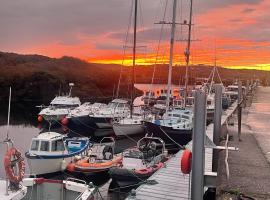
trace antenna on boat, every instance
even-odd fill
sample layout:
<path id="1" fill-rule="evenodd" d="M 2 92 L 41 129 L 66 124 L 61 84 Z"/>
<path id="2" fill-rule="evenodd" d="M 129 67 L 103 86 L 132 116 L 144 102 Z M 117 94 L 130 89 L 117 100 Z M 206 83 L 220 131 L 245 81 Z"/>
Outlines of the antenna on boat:
<path id="1" fill-rule="evenodd" d="M 74 85 L 74 83 L 69 83 L 70 88 L 69 95 L 67 96 L 71 96 L 71 92 Z"/>
<path id="2" fill-rule="evenodd" d="M 6 139 L 8 142 L 9 138 L 9 131 L 10 117 L 10 112 L 11 98 L 11 86 L 9 89 L 9 98 L 8 113 L 7 126 L 7 130 Z"/>

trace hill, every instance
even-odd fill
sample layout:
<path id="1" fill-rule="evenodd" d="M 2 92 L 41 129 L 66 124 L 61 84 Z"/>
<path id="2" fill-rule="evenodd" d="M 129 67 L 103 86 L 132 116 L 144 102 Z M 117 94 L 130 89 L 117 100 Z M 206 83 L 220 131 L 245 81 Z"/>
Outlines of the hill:
<path id="1" fill-rule="evenodd" d="M 79 59 L 70 57 L 54 58 L 38 55 L 23 55 L 11 53 L 0 52 L 0 87 L 2 92 L 0 94 L 0 100 L 7 100 L 8 96 L 8 87 L 12 85 L 13 95 L 12 101 L 35 101 L 39 103 L 47 104 L 56 94 L 62 93 L 68 91 L 68 82 L 76 83 L 72 95 L 79 96 L 83 101 L 96 100 L 98 99 L 105 100 L 111 99 L 116 90 L 119 78 L 121 67 L 120 65 L 115 65 L 88 63 Z M 240 78 L 244 80 L 258 77 L 266 80 L 269 76 L 269 72 L 258 71 L 254 70 L 235 70 L 219 67 L 219 71 L 222 78 L 227 83 L 232 82 L 235 78 Z M 154 66 L 137 66 L 135 70 L 136 74 L 135 79 L 137 83 L 151 83 Z M 121 80 L 120 97 L 129 97 L 131 67 L 123 67 L 123 73 Z M 208 77 L 212 69 L 212 66 L 199 66 L 190 66 L 190 83 L 195 83 L 195 77 Z M 157 65 L 154 83 L 166 83 L 168 65 Z M 173 83 L 183 83 L 184 79 L 185 67 L 173 67 Z"/>

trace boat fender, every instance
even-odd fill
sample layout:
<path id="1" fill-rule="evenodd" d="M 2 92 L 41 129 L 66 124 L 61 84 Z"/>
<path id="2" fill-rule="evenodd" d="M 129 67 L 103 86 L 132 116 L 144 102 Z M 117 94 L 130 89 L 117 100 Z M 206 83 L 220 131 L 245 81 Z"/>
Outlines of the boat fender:
<path id="1" fill-rule="evenodd" d="M 61 123 L 64 125 L 67 125 L 68 123 L 68 118 L 64 117 L 61 119 Z"/>
<path id="2" fill-rule="evenodd" d="M 76 171 L 75 170 L 75 163 L 69 163 L 67 166 L 66 170 L 72 172 Z"/>
<path id="3" fill-rule="evenodd" d="M 153 122 L 157 125 L 160 125 L 160 120 L 157 119 Z"/>
<path id="4" fill-rule="evenodd" d="M 43 120 L 43 118 L 40 114 L 37 119 L 38 119 L 39 122 L 42 122 Z"/>
<path id="5" fill-rule="evenodd" d="M 113 150 L 111 146 L 105 146 L 103 150 L 103 158 L 106 160 L 111 160 L 113 157 L 113 153 L 112 155 L 113 151 Z"/>
<path id="6" fill-rule="evenodd" d="M 21 155 L 21 154 L 17 149 L 13 147 L 14 148 L 10 148 L 7 152 L 4 159 L 4 165 L 7 177 L 11 182 L 18 183 L 22 180 L 25 174 L 25 164 L 24 160 Z M 17 167 L 18 165 L 18 169 L 16 169 Z M 15 174 L 17 171 L 17 175 Z M 16 164 L 17 162 L 17 166 Z"/>
<path id="7" fill-rule="evenodd" d="M 191 151 L 190 151 L 186 149 L 186 151 L 185 149 L 182 155 L 181 162 L 181 170 L 183 174 L 190 174 L 191 169 L 192 155 Z"/>
<path id="8" fill-rule="evenodd" d="M 63 171 L 67 168 L 67 164 L 65 160 L 63 159 L 61 162 L 61 171 Z"/>

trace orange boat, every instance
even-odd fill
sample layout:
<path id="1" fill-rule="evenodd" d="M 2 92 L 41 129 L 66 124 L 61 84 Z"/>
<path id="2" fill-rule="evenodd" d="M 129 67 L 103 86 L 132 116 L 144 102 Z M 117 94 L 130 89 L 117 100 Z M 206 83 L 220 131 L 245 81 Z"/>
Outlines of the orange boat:
<path id="1" fill-rule="evenodd" d="M 100 143 L 93 144 L 93 145 L 89 150 L 85 156 L 75 157 L 73 161 L 68 164 L 66 170 L 71 173 L 80 173 L 89 174 L 102 172 L 106 172 L 111 168 L 116 166 L 121 165 L 122 159 L 122 155 L 114 155 L 114 150 L 115 142 L 113 138 L 109 137 L 104 137 L 100 142 Z M 103 142 L 109 139 L 111 141 L 107 142 Z"/>

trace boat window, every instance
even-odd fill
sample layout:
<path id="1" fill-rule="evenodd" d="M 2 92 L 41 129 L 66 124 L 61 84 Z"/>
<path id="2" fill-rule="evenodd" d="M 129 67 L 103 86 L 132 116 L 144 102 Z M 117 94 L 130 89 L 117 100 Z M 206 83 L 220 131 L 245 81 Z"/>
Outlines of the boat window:
<path id="1" fill-rule="evenodd" d="M 39 146 L 39 140 L 33 140 L 31 146 L 31 150 L 33 151 L 37 151 Z"/>
<path id="2" fill-rule="evenodd" d="M 117 105 L 117 103 L 112 102 L 111 101 L 108 105 L 109 108 L 113 108 L 114 109 Z"/>
<path id="3" fill-rule="evenodd" d="M 181 117 L 181 115 L 177 114 L 173 114 L 173 117 Z"/>
<path id="4" fill-rule="evenodd" d="M 52 146 L 51 147 L 51 151 L 64 151 L 65 150 L 63 141 L 61 140 L 55 140 L 57 141 L 53 141 L 51 144 Z"/>
<path id="5" fill-rule="evenodd" d="M 41 151 L 49 151 L 49 142 L 47 141 L 41 141 L 40 150 Z"/>
<path id="6" fill-rule="evenodd" d="M 189 119 L 189 116 L 183 115 L 182 114 L 182 118 L 185 119 Z"/>
<path id="7" fill-rule="evenodd" d="M 211 101 L 208 100 L 207 103 L 207 105 L 211 105 Z"/>
<path id="8" fill-rule="evenodd" d="M 122 103 L 118 104 L 118 108 L 121 108 L 125 107 L 125 104 L 120 104 Z"/>

